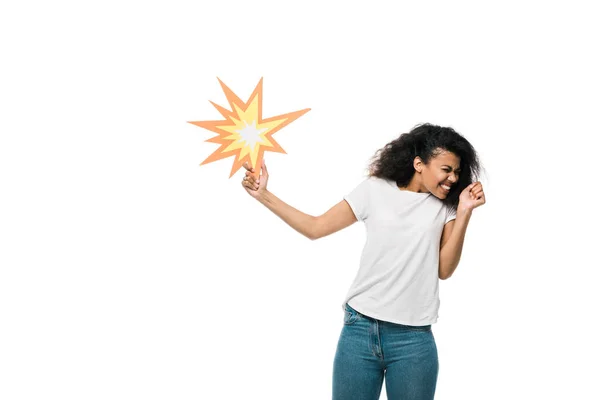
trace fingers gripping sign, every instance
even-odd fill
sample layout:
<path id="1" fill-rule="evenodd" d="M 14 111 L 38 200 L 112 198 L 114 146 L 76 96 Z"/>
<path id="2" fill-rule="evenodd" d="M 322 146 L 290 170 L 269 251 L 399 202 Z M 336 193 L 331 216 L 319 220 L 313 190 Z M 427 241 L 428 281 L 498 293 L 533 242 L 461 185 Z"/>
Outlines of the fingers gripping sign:
<path id="1" fill-rule="evenodd" d="M 263 159 L 260 171 L 256 171 L 256 168 L 250 167 L 247 162 L 242 165 L 246 170 L 245 175 L 242 180 L 242 185 L 248 193 L 253 197 L 257 198 L 265 192 L 267 188 L 268 177 L 269 177 L 267 169 Z"/>

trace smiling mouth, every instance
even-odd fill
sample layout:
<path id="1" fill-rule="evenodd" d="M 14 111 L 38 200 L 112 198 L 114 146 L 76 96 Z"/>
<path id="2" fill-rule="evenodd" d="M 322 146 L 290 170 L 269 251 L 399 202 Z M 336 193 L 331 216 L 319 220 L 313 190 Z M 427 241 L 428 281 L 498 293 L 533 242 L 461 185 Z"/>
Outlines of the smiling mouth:
<path id="1" fill-rule="evenodd" d="M 450 186 L 443 185 L 439 185 L 446 191 L 449 192 L 451 188 Z"/>

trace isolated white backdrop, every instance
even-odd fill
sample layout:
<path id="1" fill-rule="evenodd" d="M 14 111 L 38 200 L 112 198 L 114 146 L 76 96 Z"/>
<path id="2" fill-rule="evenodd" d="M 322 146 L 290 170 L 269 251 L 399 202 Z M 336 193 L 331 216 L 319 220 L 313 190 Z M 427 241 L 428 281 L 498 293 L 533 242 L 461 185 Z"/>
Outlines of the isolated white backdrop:
<path id="1" fill-rule="evenodd" d="M 472 141 L 487 172 L 482 177 L 488 203 L 473 213 L 460 266 L 450 281 L 442 281 L 440 318 L 434 329 L 440 360 L 437 399 L 529 399 L 600 398 L 596 380 L 599 353 L 597 231 L 598 167 L 594 161 L 598 140 L 598 26 L 590 2 L 411 2 L 129 2 L 6 2 L 0 8 L 1 75 L 0 148 L 0 399 L 330 399 L 333 358 L 343 318 L 340 304 L 355 275 L 365 235 L 360 224 L 313 243 L 298 234 L 246 194 L 240 184 L 242 171 L 228 180 L 232 159 L 198 166 L 218 145 L 204 142 L 214 134 L 185 122 L 220 118 L 208 100 L 227 106 L 217 76 L 245 101 L 260 78 L 264 77 L 264 117 L 306 108 L 313 109 L 274 136 L 289 154 L 266 153 L 272 193 L 313 216 L 325 212 L 363 179 L 369 159 L 377 149 L 421 121 L 451 126 Z"/>

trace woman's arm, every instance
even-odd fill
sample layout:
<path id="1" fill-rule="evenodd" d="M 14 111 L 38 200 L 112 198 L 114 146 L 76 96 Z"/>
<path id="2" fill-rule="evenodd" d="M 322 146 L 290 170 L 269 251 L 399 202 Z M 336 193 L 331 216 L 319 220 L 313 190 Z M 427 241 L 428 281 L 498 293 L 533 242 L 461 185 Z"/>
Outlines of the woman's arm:
<path id="1" fill-rule="evenodd" d="M 244 165 L 247 171 L 242 183 L 247 192 L 284 221 L 288 225 L 309 239 L 314 240 L 331 234 L 351 225 L 357 220 L 352 210 L 347 202 L 344 199 L 334 206 L 321 216 L 315 217 L 304 213 L 289 205 L 267 190 L 268 174 L 264 161 L 261 170 L 262 174 L 258 178 L 253 175 L 254 169 L 245 164 Z"/>
<path id="2" fill-rule="evenodd" d="M 443 280 L 448 279 L 455 271 L 459 263 L 461 256 L 467 227 L 471 217 L 473 209 L 485 204 L 485 196 L 481 182 L 475 182 L 464 189 L 460 196 L 459 203 L 456 214 L 456 219 L 445 224 L 442 235 L 440 249 L 438 276 Z"/>
<path id="3" fill-rule="evenodd" d="M 439 278 L 443 280 L 448 279 L 453 274 L 457 267 L 461 257 L 467 226 L 472 214 L 472 210 L 458 210 L 456 219 L 449 222 L 444 226 L 441 243 L 439 262 Z"/>
<path id="4" fill-rule="evenodd" d="M 258 198 L 259 201 L 291 227 L 308 238 L 314 240 L 331 234 L 349 226 L 357 220 L 348 203 L 344 199 L 320 216 L 316 217 L 304 213 L 287 204 L 269 191 L 265 191 L 263 195 Z"/>

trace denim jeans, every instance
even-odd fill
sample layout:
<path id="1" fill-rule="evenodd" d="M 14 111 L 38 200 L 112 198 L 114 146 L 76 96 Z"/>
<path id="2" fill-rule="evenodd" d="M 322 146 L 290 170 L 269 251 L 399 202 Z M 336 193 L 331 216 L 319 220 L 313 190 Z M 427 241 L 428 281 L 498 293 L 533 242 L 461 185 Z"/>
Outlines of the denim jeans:
<path id="1" fill-rule="evenodd" d="M 363 315 L 346 304 L 346 313 L 334 360 L 333 373 L 333 400 L 379 400 L 383 382 L 385 377 L 387 400 L 430 400 L 434 399 L 439 367 L 437 349 L 431 326 L 409 326 L 379 320 Z"/>

